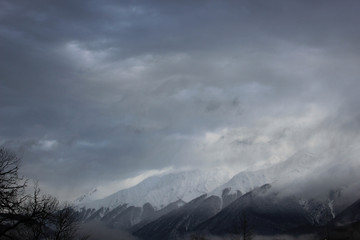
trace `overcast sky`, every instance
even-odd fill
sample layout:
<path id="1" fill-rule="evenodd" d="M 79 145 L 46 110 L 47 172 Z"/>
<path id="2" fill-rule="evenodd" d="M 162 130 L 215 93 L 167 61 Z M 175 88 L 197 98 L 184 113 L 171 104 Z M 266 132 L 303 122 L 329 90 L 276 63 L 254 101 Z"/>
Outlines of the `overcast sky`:
<path id="1" fill-rule="evenodd" d="M 101 185 L 126 187 L 146 176 L 171 169 L 223 166 L 237 171 L 260 168 L 285 160 L 300 150 L 318 153 L 336 149 L 345 150 L 359 142 L 360 106 L 360 26 L 360 1 L 305 0 L 261 1 L 256 0 L 228 1 L 39 1 L 0 0 L 0 144 L 17 151 L 22 158 L 21 172 L 30 178 L 38 180 L 45 190 L 65 200 L 80 195 L 92 187 Z"/>

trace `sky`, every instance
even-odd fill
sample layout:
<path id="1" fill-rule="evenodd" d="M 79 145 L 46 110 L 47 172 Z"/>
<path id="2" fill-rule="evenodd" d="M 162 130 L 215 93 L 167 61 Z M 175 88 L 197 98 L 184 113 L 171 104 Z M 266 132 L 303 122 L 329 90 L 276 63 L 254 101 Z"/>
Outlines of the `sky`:
<path id="1" fill-rule="evenodd" d="M 285 160 L 300 151 L 331 155 L 330 162 L 344 165 L 357 160 L 355 152 L 359 150 L 360 104 L 360 28 L 360 1 L 306 0 L 176 1 L 34 1 L 0 0 L 0 144 L 15 151 L 22 158 L 21 173 L 31 179 L 37 180 L 43 189 L 63 199 L 71 199 L 82 194 L 95 186 L 107 186 L 107 192 L 130 186 L 151 175 L 180 169 L 225 167 L 236 171 L 260 169 Z M 335 157 L 341 152 L 354 158 Z"/>

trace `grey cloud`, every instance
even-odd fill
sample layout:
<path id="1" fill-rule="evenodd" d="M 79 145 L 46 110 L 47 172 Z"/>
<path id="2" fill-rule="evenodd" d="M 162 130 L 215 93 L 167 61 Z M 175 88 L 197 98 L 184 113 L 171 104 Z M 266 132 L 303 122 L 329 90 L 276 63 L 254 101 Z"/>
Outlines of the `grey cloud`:
<path id="1" fill-rule="evenodd" d="M 292 1 L 239 1 L 235 2 L 197 1 L 180 2 L 174 1 L 121 1 L 51 2 L 43 1 L 2 1 L 0 9 L 0 120 L 0 143 L 22 152 L 24 174 L 40 180 L 50 189 L 56 186 L 71 197 L 78 191 L 101 182 L 130 177 L 147 170 L 175 166 L 218 164 L 238 164 L 244 168 L 266 163 L 272 145 L 286 140 L 294 146 L 308 134 L 321 131 L 317 122 L 308 125 L 302 134 L 291 130 L 295 127 L 287 122 L 288 136 L 275 124 L 289 118 L 302 118 L 314 105 L 328 117 L 341 115 L 331 121 L 337 123 L 345 122 L 339 135 L 349 139 L 358 127 L 358 92 L 359 32 L 357 28 L 359 3 L 355 1 Z M 258 131 L 249 138 L 242 136 L 225 136 L 224 141 L 206 142 L 206 134 L 224 131 L 242 133 L 239 129 L 254 129 Z M 250 154 L 255 148 L 260 160 L 239 160 L 236 156 L 239 152 L 227 138 L 245 143 Z M 209 161 L 212 157 L 204 151 L 213 152 L 219 149 L 228 149 L 217 160 Z M 272 139 L 263 143 L 252 143 L 263 131 L 270 131 L 264 135 Z M 73 189 L 67 190 L 70 183 Z"/>

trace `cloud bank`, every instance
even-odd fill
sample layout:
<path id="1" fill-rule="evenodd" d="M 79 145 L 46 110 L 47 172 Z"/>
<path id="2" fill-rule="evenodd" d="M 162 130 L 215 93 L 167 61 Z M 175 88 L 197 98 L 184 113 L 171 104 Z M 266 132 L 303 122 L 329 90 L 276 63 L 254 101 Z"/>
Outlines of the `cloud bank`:
<path id="1" fill-rule="evenodd" d="M 19 151 L 23 159 L 22 170 L 25 175 L 38 180 L 48 192 L 56 190 L 58 197 L 68 199 L 93 186 L 126 179 L 153 171 L 169 168 L 226 166 L 238 170 L 261 168 L 286 159 L 298 151 L 305 149 L 314 152 L 345 149 L 357 144 L 359 132 L 359 42 L 360 34 L 357 28 L 360 4 L 356 1 L 236 1 L 223 2 L 209 1 L 154 1 L 150 2 L 136 1 L 64 1 L 53 3 L 42 1 L 5 1 L 0 1 L 0 144 Z M 334 157 L 331 162 L 340 161 Z"/>

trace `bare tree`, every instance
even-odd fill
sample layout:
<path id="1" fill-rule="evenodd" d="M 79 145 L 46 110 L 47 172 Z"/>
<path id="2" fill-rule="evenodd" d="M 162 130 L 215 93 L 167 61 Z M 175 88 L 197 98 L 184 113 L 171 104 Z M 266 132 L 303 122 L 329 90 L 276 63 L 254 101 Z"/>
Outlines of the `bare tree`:
<path id="1" fill-rule="evenodd" d="M 76 235 L 78 229 L 77 218 L 77 214 L 74 210 L 69 204 L 66 204 L 54 214 L 53 221 L 55 229 L 54 230 L 54 240 L 64 240 L 73 239 L 77 236 Z"/>
<path id="2" fill-rule="evenodd" d="M 0 209 L 0 213 L 9 214 L 16 212 L 18 210 L 18 206 L 26 199 L 24 198 L 19 198 L 24 192 L 25 187 L 26 183 L 23 178 L 18 175 L 19 163 L 19 158 L 13 153 L 3 148 L 0 148 Z"/>
<path id="3" fill-rule="evenodd" d="M 0 227 L 0 237 L 7 236 L 7 233 L 19 225 L 19 220 L 20 216 L 18 214 L 21 210 L 21 205 L 26 201 L 27 197 L 24 192 L 26 185 L 26 180 L 19 176 L 18 172 L 20 159 L 12 152 L 7 150 L 3 148 L 0 148 Z"/>
<path id="4" fill-rule="evenodd" d="M 6 235 L 9 237 L 10 236 L 14 239 L 21 239 L 36 240 L 45 239 L 49 233 L 49 226 L 52 220 L 52 217 L 57 210 L 59 204 L 57 199 L 51 196 L 47 195 L 40 195 L 40 189 L 35 185 L 34 192 L 32 196 L 28 196 L 27 200 L 22 204 L 19 211 L 11 221 L 10 220 L 11 224 L 7 226 L 7 231 Z"/>
<path id="5" fill-rule="evenodd" d="M 23 206 L 22 212 L 20 213 L 25 219 L 24 225 L 28 228 L 28 231 L 32 233 L 26 235 L 30 236 L 31 235 L 34 240 L 42 239 L 49 234 L 49 227 L 52 223 L 54 214 L 58 211 L 59 207 L 59 201 L 55 197 L 48 195 L 41 195 L 40 190 L 36 183 L 35 185 L 33 195 L 29 198 Z"/>
<path id="6" fill-rule="evenodd" d="M 25 194 L 26 180 L 18 175 L 19 165 L 19 158 L 12 152 L 0 147 L 0 239 L 55 240 L 68 240 L 77 239 L 77 214 L 69 204 L 61 205 L 57 199 L 49 195 L 44 195 L 40 194 L 40 190 L 36 182 L 34 189 L 33 194 Z M 78 238 L 82 240 L 87 238 Z"/>

